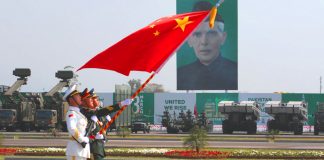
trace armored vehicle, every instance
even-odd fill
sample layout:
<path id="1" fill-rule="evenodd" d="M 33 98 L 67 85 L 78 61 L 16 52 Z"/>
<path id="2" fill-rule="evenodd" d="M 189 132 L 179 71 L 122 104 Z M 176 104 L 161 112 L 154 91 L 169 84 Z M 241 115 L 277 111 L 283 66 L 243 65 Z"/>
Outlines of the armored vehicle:
<path id="1" fill-rule="evenodd" d="M 220 112 L 225 115 L 225 120 L 222 121 L 222 129 L 224 134 L 232 134 L 234 130 L 235 131 L 247 131 L 247 134 L 256 134 L 257 129 L 257 125 L 256 121 L 259 120 L 260 116 L 260 109 L 258 104 L 254 101 L 241 101 L 240 103 L 236 103 L 233 101 L 222 101 L 218 103 L 219 111 Z"/>
<path id="2" fill-rule="evenodd" d="M 201 115 L 196 118 L 194 118 L 191 111 L 189 110 L 186 111 L 186 114 L 183 110 L 179 113 L 178 117 L 174 111 L 173 115 L 172 117 L 168 110 L 166 110 L 163 112 L 162 119 L 162 126 L 167 128 L 167 133 L 179 133 L 180 131 L 183 132 L 188 132 L 195 126 L 193 125 L 197 125 L 206 129 L 207 129 L 208 120 L 204 114 L 199 114 Z"/>
<path id="3" fill-rule="evenodd" d="M 176 118 L 173 118 L 172 119 L 171 115 L 168 110 L 166 110 L 163 112 L 162 119 L 162 126 L 165 127 L 166 127 L 167 131 L 167 133 L 177 133 L 179 132 L 179 128 L 181 128 L 175 124 Z M 174 113 L 174 117 L 175 117 L 175 111 Z"/>
<path id="4" fill-rule="evenodd" d="M 60 91 L 65 87 L 68 87 L 71 79 L 72 79 L 74 75 L 73 71 L 65 70 L 61 70 L 63 71 L 58 71 L 55 75 L 56 77 L 61 79 L 58 84 L 55 85 L 49 92 L 45 93 L 44 92 L 41 96 L 44 100 L 44 104 L 39 106 L 36 111 L 35 125 L 36 131 L 45 130 L 56 128 L 60 130 L 66 131 L 66 122 L 65 117 L 68 107 L 68 103 L 63 101 L 62 96 L 59 92 Z"/>
<path id="5" fill-rule="evenodd" d="M 2 87 L 0 95 L 0 99 L 2 107 L 1 106 L 0 113 L 0 128 L 4 128 L 8 131 L 15 131 L 16 129 L 20 129 L 23 131 L 28 131 L 32 129 L 33 128 L 34 120 L 35 107 L 36 105 L 31 101 L 24 97 L 21 93 L 17 91 L 21 86 L 27 84 L 27 77 L 31 75 L 31 73 L 30 69 L 26 68 L 18 68 L 13 71 L 13 75 L 19 77 L 15 83 L 10 87 Z"/>
<path id="6" fill-rule="evenodd" d="M 271 120 L 267 122 L 268 131 L 274 130 L 285 131 L 290 131 L 294 132 L 295 135 L 301 135 L 303 132 L 303 125 L 306 120 L 307 122 L 307 103 L 306 103 L 302 101 L 290 101 L 287 103 L 283 103 L 280 101 L 268 101 L 265 105 L 265 112 L 272 116 L 274 119 Z"/>
<path id="7" fill-rule="evenodd" d="M 319 132 L 323 132 L 324 130 L 324 102 L 318 102 L 317 105 L 317 111 L 314 116 L 315 116 L 314 119 L 314 135 L 319 135 Z"/>

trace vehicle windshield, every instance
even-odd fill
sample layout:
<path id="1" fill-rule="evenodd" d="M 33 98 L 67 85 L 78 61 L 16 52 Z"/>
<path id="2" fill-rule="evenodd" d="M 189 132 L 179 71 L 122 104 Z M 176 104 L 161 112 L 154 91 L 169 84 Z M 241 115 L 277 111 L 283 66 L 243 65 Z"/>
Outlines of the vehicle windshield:
<path id="1" fill-rule="evenodd" d="M 134 123 L 134 126 L 137 127 L 144 127 L 144 124 L 142 123 Z"/>
<path id="2" fill-rule="evenodd" d="M 0 110 L 0 117 L 1 119 L 6 118 L 7 119 L 13 116 L 14 112 L 10 110 Z"/>
<path id="3" fill-rule="evenodd" d="M 50 111 L 37 111 L 36 118 L 39 119 L 48 119 L 52 117 L 52 112 Z"/>

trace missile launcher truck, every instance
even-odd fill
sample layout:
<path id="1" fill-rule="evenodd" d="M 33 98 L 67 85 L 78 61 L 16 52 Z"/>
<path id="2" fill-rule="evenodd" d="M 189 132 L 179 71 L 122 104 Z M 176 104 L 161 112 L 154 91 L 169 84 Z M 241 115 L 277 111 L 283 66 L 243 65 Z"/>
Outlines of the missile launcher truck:
<path id="1" fill-rule="evenodd" d="M 323 132 L 324 130 L 324 102 L 318 102 L 317 105 L 317 111 L 314 116 L 314 135 L 319 135 L 319 132 Z"/>
<path id="2" fill-rule="evenodd" d="M 303 131 L 303 126 L 304 122 L 308 120 L 307 113 L 307 107 L 308 107 L 307 103 L 306 103 L 302 101 L 290 101 L 287 103 L 283 103 L 280 101 L 268 101 L 265 105 L 265 112 L 272 116 L 274 119 L 271 120 L 267 122 L 268 131 L 274 130 L 283 131 L 290 131 L 294 132 L 295 135 L 302 135 Z"/>
<path id="3" fill-rule="evenodd" d="M 13 75 L 19 77 L 13 85 L 9 87 L 3 87 L 2 91 L 0 94 L 1 107 L 0 112 L 0 128 L 5 129 L 8 131 L 16 131 L 17 128 L 23 131 L 29 131 L 33 129 L 34 123 L 34 117 L 36 106 L 33 102 L 24 97 L 18 90 L 21 86 L 27 84 L 27 77 L 31 75 L 30 69 L 26 68 L 17 68 L 13 71 Z"/>
<path id="4" fill-rule="evenodd" d="M 222 101 L 218 103 L 219 112 L 220 112 L 225 115 L 225 120 L 222 121 L 222 129 L 224 134 L 232 134 L 234 130 L 235 131 L 246 131 L 248 135 L 249 134 L 256 134 L 257 129 L 257 125 L 256 121 L 259 120 L 260 116 L 260 108 L 258 104 L 254 101 L 241 101 L 240 103 L 236 103 L 233 101 Z"/>
<path id="5" fill-rule="evenodd" d="M 55 128 L 64 131 L 66 131 L 66 121 L 65 117 L 68 107 L 68 103 L 64 101 L 63 102 L 62 96 L 60 92 L 64 87 L 68 87 L 70 83 L 70 81 L 73 77 L 74 75 L 73 71 L 68 70 L 64 70 L 56 72 L 55 76 L 60 79 L 59 83 L 54 86 L 49 92 L 41 94 L 44 100 L 44 105 L 41 107 L 37 108 L 35 118 L 35 127 L 36 131 L 52 129 Z"/>

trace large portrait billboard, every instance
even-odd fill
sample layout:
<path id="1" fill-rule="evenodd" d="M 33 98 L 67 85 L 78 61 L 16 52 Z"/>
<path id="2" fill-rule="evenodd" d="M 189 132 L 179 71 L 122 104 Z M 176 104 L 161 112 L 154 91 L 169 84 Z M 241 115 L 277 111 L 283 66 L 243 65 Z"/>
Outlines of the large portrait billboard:
<path id="1" fill-rule="evenodd" d="M 215 26 L 211 29 L 209 26 L 209 18 L 202 22 L 198 27 L 188 38 L 186 42 L 177 52 L 177 90 L 238 90 L 238 77 L 237 54 L 238 47 L 237 32 L 237 0 L 225 0 L 218 9 L 218 13 L 215 20 Z M 177 0 L 177 13 L 191 12 L 194 11 L 208 10 L 215 5 L 215 0 Z"/>

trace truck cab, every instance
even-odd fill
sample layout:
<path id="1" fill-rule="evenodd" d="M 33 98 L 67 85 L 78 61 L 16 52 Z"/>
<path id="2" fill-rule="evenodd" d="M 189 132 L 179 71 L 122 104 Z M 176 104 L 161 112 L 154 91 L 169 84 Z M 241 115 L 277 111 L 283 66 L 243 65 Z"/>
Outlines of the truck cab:
<path id="1" fill-rule="evenodd" d="M 0 127 L 1 129 L 6 128 L 7 131 L 13 131 L 15 129 L 17 122 L 17 111 L 14 109 L 0 109 Z"/>
<path id="2" fill-rule="evenodd" d="M 57 110 L 45 109 L 38 109 L 40 110 L 36 110 L 35 119 L 35 128 L 38 132 L 42 129 L 48 129 L 55 128 L 57 123 Z"/>

